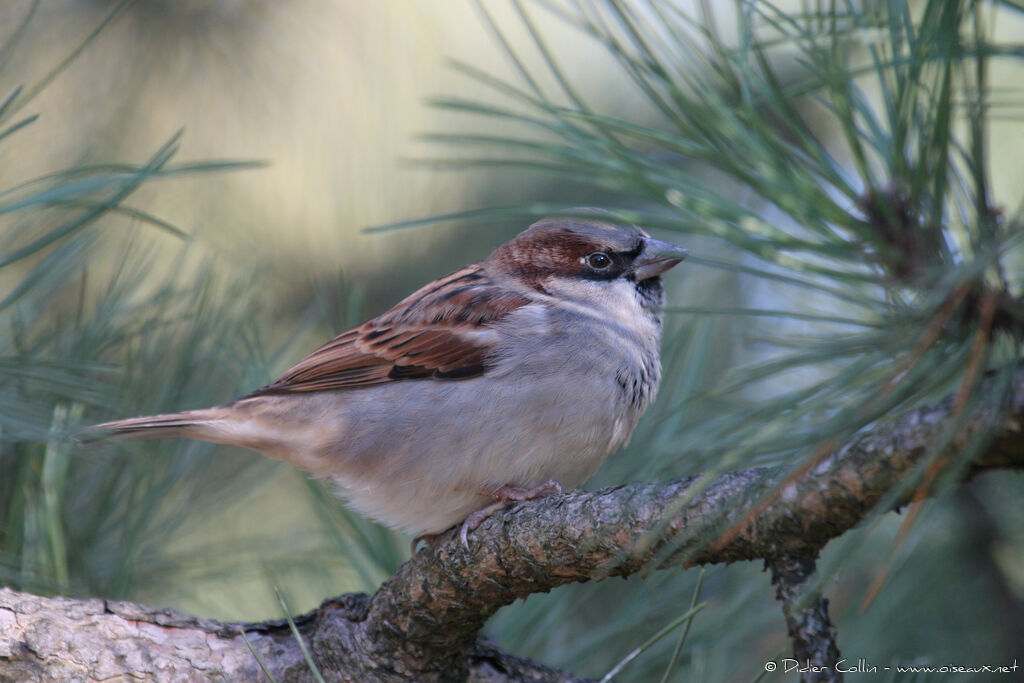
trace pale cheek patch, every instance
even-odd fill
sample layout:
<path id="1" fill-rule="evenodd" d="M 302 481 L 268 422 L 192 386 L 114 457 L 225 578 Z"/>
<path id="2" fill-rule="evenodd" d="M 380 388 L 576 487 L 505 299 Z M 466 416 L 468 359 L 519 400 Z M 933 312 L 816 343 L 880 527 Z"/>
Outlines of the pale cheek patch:
<path id="1" fill-rule="evenodd" d="M 605 281 L 559 278 L 551 278 L 549 287 L 555 295 L 563 299 L 562 305 L 566 308 L 574 309 L 590 317 L 599 317 L 627 328 L 635 328 L 639 322 L 647 317 L 636 294 L 634 283 L 623 279 Z"/>

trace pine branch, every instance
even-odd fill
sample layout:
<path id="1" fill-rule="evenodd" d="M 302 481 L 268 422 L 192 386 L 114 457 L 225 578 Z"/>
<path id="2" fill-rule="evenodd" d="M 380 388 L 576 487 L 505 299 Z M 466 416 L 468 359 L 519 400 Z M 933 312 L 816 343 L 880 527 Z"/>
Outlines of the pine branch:
<path id="1" fill-rule="evenodd" d="M 812 557 L 802 556 L 796 557 L 782 556 L 765 561 L 772 573 L 772 582 L 776 587 L 776 598 L 781 602 L 789 636 L 794 646 L 793 656 L 804 670 L 801 680 L 810 683 L 835 683 L 843 679 L 835 664 L 841 659 L 836 639 L 836 633 L 828 614 L 828 601 L 817 592 L 811 580 L 815 570 L 815 563 Z"/>
<path id="2" fill-rule="evenodd" d="M 915 491 L 889 494 L 907 475 L 924 463 L 952 420 L 960 420 L 951 448 L 974 443 L 996 424 L 963 480 L 989 469 L 1024 468 L 1024 370 L 1015 370 L 1010 391 L 998 412 L 986 408 L 961 416 L 955 395 L 912 412 L 891 423 L 878 425 L 821 459 L 801 477 L 778 490 L 777 472 L 763 467 L 735 471 L 706 482 L 698 475 L 667 484 L 641 483 L 524 502 L 490 517 L 470 538 L 470 550 L 464 549 L 451 531 L 400 568 L 372 597 L 352 594 L 335 599 L 297 621 L 327 679 L 400 681 L 497 680 L 580 680 L 506 654 L 477 641 L 479 629 L 494 612 L 517 599 L 569 583 L 636 573 L 647 569 L 764 559 L 775 568 L 795 563 L 807 569 L 823 546 L 863 520 L 880 503 L 895 509 L 911 501 Z M 191 669 L 209 676 L 259 676 L 258 667 L 236 625 L 195 619 L 126 603 L 37 597 L 0 590 L 0 668 L 9 680 L 126 674 L 171 678 Z M 277 623 L 243 625 L 256 653 L 278 681 L 310 680 L 311 675 L 287 626 Z M 782 597 L 793 627 L 805 619 L 795 593 L 787 589 Z M 796 650 L 829 646 L 797 634 Z M 998 377 L 987 378 L 978 388 L 979 395 L 998 391 Z M 791 587 L 805 584 L 809 571 L 791 581 L 792 573 L 776 571 Z"/>

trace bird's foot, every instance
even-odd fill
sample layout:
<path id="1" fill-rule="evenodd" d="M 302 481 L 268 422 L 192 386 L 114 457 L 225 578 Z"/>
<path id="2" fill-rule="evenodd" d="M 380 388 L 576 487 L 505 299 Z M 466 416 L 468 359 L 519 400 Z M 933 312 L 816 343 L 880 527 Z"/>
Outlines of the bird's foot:
<path id="1" fill-rule="evenodd" d="M 553 493 L 561 494 L 563 490 L 561 484 L 554 480 L 548 480 L 539 485 L 528 489 L 509 486 L 503 486 L 498 489 L 484 494 L 495 498 L 494 502 L 474 512 L 466 518 L 461 526 L 459 536 L 464 547 L 468 550 L 468 533 L 474 530 L 493 513 L 505 507 L 511 502 L 515 502 L 529 500 Z"/>

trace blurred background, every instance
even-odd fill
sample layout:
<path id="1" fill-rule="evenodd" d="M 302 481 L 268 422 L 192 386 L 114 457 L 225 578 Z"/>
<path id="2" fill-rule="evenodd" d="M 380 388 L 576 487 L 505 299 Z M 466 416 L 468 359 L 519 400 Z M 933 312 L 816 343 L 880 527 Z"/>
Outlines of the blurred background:
<path id="1" fill-rule="evenodd" d="M 419 285 L 480 257 L 549 210 L 587 204 L 622 210 L 656 234 L 685 244 L 695 257 L 668 275 L 664 387 L 627 449 L 604 466 L 587 488 L 764 464 L 796 465 L 818 445 L 957 389 L 978 328 L 976 317 L 934 344 L 892 401 L 869 400 L 959 283 L 971 281 L 1019 296 L 1022 123 L 1022 12 L 1014 3 L 768 3 L 632 2 L 378 2 L 234 0 L 7 0 L 0 10 L 0 583 L 27 591 L 136 600 L 217 619 L 256 620 L 282 617 L 277 589 L 294 615 L 342 592 L 373 591 L 408 555 L 408 539 L 349 513 L 321 482 L 252 453 L 182 441 L 76 448 L 64 437 L 82 424 L 222 402 L 261 386 L 335 333 L 382 311 Z M 1021 477 L 1001 473 L 947 491 L 912 524 L 882 513 L 825 549 L 821 574 L 844 655 L 884 663 L 1011 664 L 1024 642 L 1024 519 Z M 597 677 L 691 607 L 699 571 L 693 569 L 570 587 L 505 608 L 488 626 L 488 634 L 512 652 Z M 708 567 L 698 600 L 706 603 L 674 658 L 681 628 L 651 644 L 616 680 L 755 680 L 768 660 L 789 653 L 783 617 L 761 566 Z M 902 71 L 885 60 L 916 48 L 904 29 L 973 40 L 948 71 Z M 936 253 L 880 234 L 867 196 L 894 199 L 883 218 L 922 233 Z M 1019 329 L 1010 324 L 985 357 L 985 368 L 1019 359 Z M 974 73 L 980 41 L 1006 48 Z M 814 68 L 819 35 L 839 71 Z M 747 98 L 752 82 L 767 99 Z M 770 67 L 778 81 L 753 77 Z"/>

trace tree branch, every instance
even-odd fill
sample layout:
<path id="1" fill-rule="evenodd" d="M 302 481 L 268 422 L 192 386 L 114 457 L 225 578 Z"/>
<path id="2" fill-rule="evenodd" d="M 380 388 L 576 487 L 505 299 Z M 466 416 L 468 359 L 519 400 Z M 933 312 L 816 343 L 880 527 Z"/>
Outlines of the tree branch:
<path id="1" fill-rule="evenodd" d="M 776 587 L 776 597 L 781 602 L 789 636 L 794 644 L 794 657 L 804 670 L 801 675 L 801 683 L 837 683 L 843 680 L 842 674 L 837 670 L 836 664 L 840 659 L 840 653 L 836 641 L 835 632 L 828 615 L 828 600 L 822 597 L 811 580 L 815 570 L 815 558 L 785 556 L 769 559 L 767 563 L 771 571 L 773 583 Z"/>
<path id="2" fill-rule="evenodd" d="M 276 681 L 312 683 L 315 679 L 286 620 L 246 624 L 227 623 L 193 617 L 129 602 L 95 599 L 45 598 L 0 587 L 0 680 L 5 683 L 66 680 L 87 681 L 134 679 L 161 681 L 266 681 L 259 663 L 263 664 Z M 505 653 L 482 641 L 473 644 L 467 658 L 468 681 L 493 683 L 527 681 L 538 683 L 587 683 L 587 679 L 577 677 Z M 338 633 L 340 623 L 355 631 L 370 596 L 351 594 L 326 601 L 318 610 L 293 619 L 307 645 L 312 638 L 355 637 L 353 633 Z M 326 680 L 379 681 L 378 675 L 364 673 L 380 668 L 358 662 L 344 662 L 336 666 L 326 659 L 317 663 Z"/>
<path id="3" fill-rule="evenodd" d="M 660 568 L 756 559 L 813 558 L 828 541 L 852 528 L 883 500 L 892 508 L 908 503 L 912 490 L 887 499 L 894 487 L 919 466 L 957 418 L 953 449 L 988 439 L 964 478 L 989 469 L 1024 467 L 1024 368 L 1014 375 L 1008 400 L 996 410 L 988 408 L 960 416 L 953 396 L 860 434 L 844 447 L 818 458 L 802 477 L 779 486 L 780 471 L 763 467 L 731 472 L 709 480 L 697 475 L 667 484 L 642 483 L 519 503 L 489 518 L 471 536 L 468 551 L 451 531 L 403 565 L 372 597 L 351 594 L 329 602 L 298 621 L 322 672 L 333 680 L 578 680 L 477 643 L 477 635 L 486 620 L 503 604 L 568 583 L 631 573 L 650 566 Z M 0 671 L 19 680 L 54 676 L 47 667 L 77 665 L 99 676 L 115 665 L 164 666 L 141 674 L 167 678 L 188 670 L 204 676 L 256 676 L 259 668 L 233 625 L 192 619 L 120 603 L 36 598 L 4 590 L 0 595 Z M 244 626 L 257 653 L 279 681 L 311 679 L 288 629 L 273 623 Z M 978 387 L 976 395 L 992 395 L 997 380 L 991 377 Z M 195 645 L 190 654 L 182 654 L 178 640 Z M 75 651 L 95 654 L 90 661 L 75 660 Z M 114 647 L 120 654 L 103 658 Z"/>

